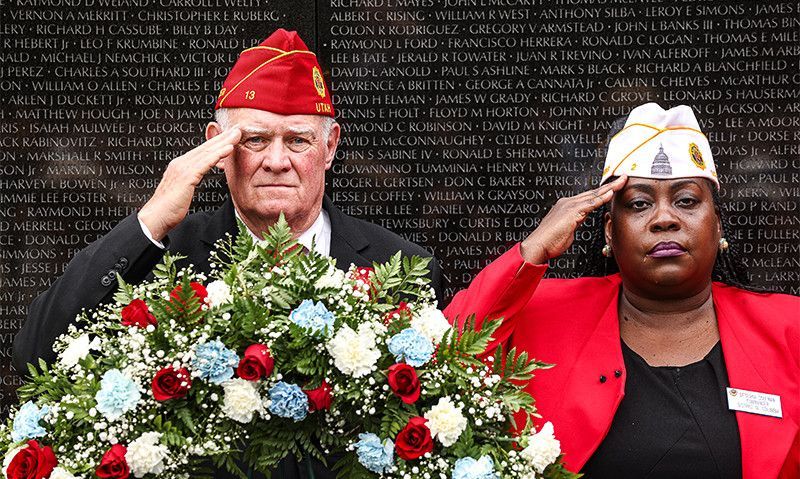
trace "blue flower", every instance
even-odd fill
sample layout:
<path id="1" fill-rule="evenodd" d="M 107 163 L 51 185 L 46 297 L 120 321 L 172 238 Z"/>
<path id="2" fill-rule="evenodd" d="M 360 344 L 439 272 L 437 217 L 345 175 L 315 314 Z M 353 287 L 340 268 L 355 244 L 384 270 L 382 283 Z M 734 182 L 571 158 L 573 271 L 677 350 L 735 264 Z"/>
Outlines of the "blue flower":
<path id="1" fill-rule="evenodd" d="M 39 421 L 49 412 L 49 408 L 45 406 L 40 409 L 35 403 L 28 401 L 22 406 L 14 417 L 13 426 L 13 430 L 11 433 L 12 439 L 16 442 L 41 437 L 46 434 L 46 430 L 40 426 Z"/>
<path id="2" fill-rule="evenodd" d="M 485 455 L 480 457 L 477 461 L 470 457 L 462 458 L 456 461 L 452 474 L 452 479 L 498 479 L 501 477 L 495 472 L 493 462 L 490 456 Z"/>
<path id="3" fill-rule="evenodd" d="M 412 366 L 417 367 L 424 365 L 431 357 L 434 351 L 433 343 L 427 338 L 414 329 L 408 328 L 390 338 L 388 348 L 391 353 L 396 356 L 397 361 L 405 360 L 406 363 Z"/>
<path id="4" fill-rule="evenodd" d="M 381 444 L 379 437 L 371 433 L 363 433 L 359 435 L 360 441 L 355 444 L 359 461 L 364 467 L 373 472 L 380 474 L 385 472 L 393 463 L 394 443 L 388 438 Z"/>
<path id="5" fill-rule="evenodd" d="M 333 331 L 335 317 L 333 313 L 328 310 L 322 302 L 315 303 L 311 300 L 304 300 L 301 304 L 290 313 L 289 318 L 293 323 L 301 327 L 311 330 L 316 333 L 329 333 Z"/>
<path id="6" fill-rule="evenodd" d="M 113 369 L 106 372 L 101 379 L 101 387 L 95 396 L 97 403 L 97 410 L 101 412 L 108 420 L 113 421 L 120 417 L 126 412 L 133 409 L 138 403 L 140 399 L 140 393 L 136 384 L 117 369 Z"/>
<path id="7" fill-rule="evenodd" d="M 192 360 L 192 366 L 199 371 L 201 379 L 209 379 L 212 384 L 219 384 L 232 378 L 234 374 L 234 368 L 238 366 L 239 359 L 235 352 L 229 349 L 219 340 L 215 340 L 196 346 L 194 350 L 195 356 Z"/>
<path id="8" fill-rule="evenodd" d="M 308 412 L 308 397 L 299 386 L 283 382 L 279 382 L 269 390 L 270 400 L 269 411 L 278 416 L 292 419 L 296 422 L 305 419 Z"/>

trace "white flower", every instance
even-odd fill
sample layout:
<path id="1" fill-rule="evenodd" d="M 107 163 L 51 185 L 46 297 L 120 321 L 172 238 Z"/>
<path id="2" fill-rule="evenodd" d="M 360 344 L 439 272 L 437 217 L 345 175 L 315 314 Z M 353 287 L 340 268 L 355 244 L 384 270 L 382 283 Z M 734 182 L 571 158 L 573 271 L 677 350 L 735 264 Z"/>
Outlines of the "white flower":
<path id="1" fill-rule="evenodd" d="M 60 467 L 55 467 L 48 478 L 53 479 L 75 479 L 75 476 L 67 470 Z"/>
<path id="2" fill-rule="evenodd" d="M 27 443 L 23 445 L 9 451 L 5 456 L 3 462 L 2 470 L 4 477 L 8 477 L 8 473 L 7 471 L 12 461 L 18 452 L 28 447 Z"/>
<path id="3" fill-rule="evenodd" d="M 100 339 L 96 337 L 90 342 L 88 333 L 85 333 L 76 338 L 72 338 L 69 342 L 66 349 L 62 352 L 59 362 L 62 367 L 68 369 L 78 364 L 80 360 L 86 357 L 91 349 L 99 349 L 100 345 Z"/>
<path id="4" fill-rule="evenodd" d="M 165 468 L 164 462 L 169 452 L 167 447 L 159 443 L 162 434 L 157 432 L 146 432 L 128 445 L 125 459 L 135 477 L 142 477 L 146 474 L 160 474 Z"/>
<path id="5" fill-rule="evenodd" d="M 423 415 L 428 420 L 427 425 L 430 430 L 433 437 L 437 438 L 446 447 L 455 443 L 467 426 L 467 420 L 462 413 L 462 408 L 454 405 L 449 397 L 439 398 L 439 402 Z"/>
<path id="6" fill-rule="evenodd" d="M 206 288 L 208 295 L 206 299 L 207 304 L 211 307 L 217 307 L 223 304 L 229 303 L 233 299 L 228 285 L 224 281 L 216 280 L 207 285 Z"/>
<path id="7" fill-rule="evenodd" d="M 330 264 L 329 267 L 325 274 L 316 281 L 314 286 L 319 289 L 328 288 L 333 288 L 340 289 L 345 281 L 345 273 L 341 270 Z"/>
<path id="8" fill-rule="evenodd" d="M 229 418 L 242 423 L 249 423 L 252 419 L 254 414 L 263 410 L 262 399 L 255 387 L 254 383 L 240 378 L 234 378 L 223 383 L 224 393 L 222 412 Z"/>
<path id="9" fill-rule="evenodd" d="M 381 356 L 380 352 L 376 347 L 377 343 L 375 329 L 369 322 L 359 324 L 358 333 L 346 325 L 342 326 L 328 343 L 327 348 L 334 360 L 334 365 L 344 373 L 356 377 L 361 377 L 368 374 Z"/>
<path id="10" fill-rule="evenodd" d="M 539 474 L 542 474 L 545 468 L 556 460 L 561 452 L 560 447 L 560 443 L 554 436 L 554 429 L 552 423 L 546 422 L 538 433 L 531 435 L 528 439 L 528 446 L 521 451 L 521 455 L 530 463 Z"/>
<path id="11" fill-rule="evenodd" d="M 451 326 L 442 312 L 433 306 L 422 308 L 419 312 L 411 321 L 411 327 L 429 339 L 435 344 L 440 343 L 445 333 Z"/>

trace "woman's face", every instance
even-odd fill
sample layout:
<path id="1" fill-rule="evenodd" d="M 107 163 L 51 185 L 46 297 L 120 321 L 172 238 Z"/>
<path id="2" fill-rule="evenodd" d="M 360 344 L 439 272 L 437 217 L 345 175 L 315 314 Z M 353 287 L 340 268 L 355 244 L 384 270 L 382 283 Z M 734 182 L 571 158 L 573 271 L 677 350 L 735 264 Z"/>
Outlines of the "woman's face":
<path id="1" fill-rule="evenodd" d="M 629 178 L 624 188 L 615 195 L 605 219 L 605 232 L 607 244 L 611 246 L 626 288 L 640 295 L 656 299 L 671 299 L 693 296 L 708 286 L 717 254 L 721 232 L 720 220 L 713 201 L 710 181 L 699 178 L 687 178 L 664 180 Z"/>

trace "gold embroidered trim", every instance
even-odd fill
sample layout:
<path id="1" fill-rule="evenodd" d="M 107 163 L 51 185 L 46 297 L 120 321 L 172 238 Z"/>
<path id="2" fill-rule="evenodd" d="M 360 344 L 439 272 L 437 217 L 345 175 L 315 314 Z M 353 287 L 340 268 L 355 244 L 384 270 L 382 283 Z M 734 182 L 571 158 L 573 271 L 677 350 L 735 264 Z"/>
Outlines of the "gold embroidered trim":
<path id="1" fill-rule="evenodd" d="M 679 126 L 675 127 L 660 128 L 652 125 L 641 123 L 634 123 L 625 127 L 610 140 L 612 140 L 629 128 L 636 126 L 641 126 L 656 130 L 655 134 L 648 138 L 633 149 L 618 162 L 611 171 L 610 176 L 614 176 L 617 170 L 624 162 L 629 157 L 640 148 L 661 134 L 669 131 L 684 130 L 688 130 L 699 134 L 705 137 L 704 133 L 696 128 Z"/>
<path id="2" fill-rule="evenodd" d="M 272 62 L 289 56 L 293 54 L 300 53 L 309 53 L 313 54 L 312 52 L 295 50 L 282 53 L 262 63 L 255 68 L 243 78 L 227 92 L 223 98 L 219 101 L 218 108 L 222 108 L 224 102 L 227 98 L 232 93 L 245 81 L 256 72 L 260 69 Z M 256 48 L 265 48 L 275 50 L 270 47 L 253 47 Z"/>
<path id="3" fill-rule="evenodd" d="M 316 56 L 316 53 L 306 50 L 299 50 L 285 51 L 274 47 L 264 46 L 256 46 L 243 50 L 240 54 L 254 50 L 268 50 L 283 54 L 284 53 L 303 53 L 310 54 Z"/>

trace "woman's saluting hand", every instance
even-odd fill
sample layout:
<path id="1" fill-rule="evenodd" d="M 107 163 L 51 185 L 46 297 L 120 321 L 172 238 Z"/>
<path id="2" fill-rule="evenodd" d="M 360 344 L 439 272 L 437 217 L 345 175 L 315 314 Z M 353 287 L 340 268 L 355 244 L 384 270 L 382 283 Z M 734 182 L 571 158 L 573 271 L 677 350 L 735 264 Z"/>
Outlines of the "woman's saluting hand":
<path id="1" fill-rule="evenodd" d="M 591 212 L 609 202 L 615 193 L 624 187 L 628 177 L 623 175 L 612 182 L 574 196 L 559 199 L 542 220 L 539 225 L 521 244 L 520 252 L 525 261 L 532 264 L 545 264 L 549 259 L 557 257 L 567 250 L 574 241 L 575 231 Z"/>

